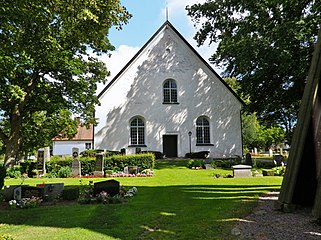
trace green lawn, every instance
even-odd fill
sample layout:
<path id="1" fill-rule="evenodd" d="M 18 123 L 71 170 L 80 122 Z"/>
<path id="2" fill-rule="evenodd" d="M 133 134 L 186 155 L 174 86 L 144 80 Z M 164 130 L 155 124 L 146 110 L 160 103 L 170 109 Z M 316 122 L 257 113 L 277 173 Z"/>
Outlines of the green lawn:
<path id="1" fill-rule="evenodd" d="M 170 164 L 166 161 L 161 161 L 156 163 L 155 176 L 147 178 L 117 178 L 123 186 L 136 186 L 139 192 L 129 203 L 116 205 L 74 205 L 42 207 L 33 209 L 17 209 L 0 212 L 0 234 L 9 234 L 16 239 L 156 239 L 233 239 L 229 232 L 238 219 L 245 215 L 256 205 L 259 194 L 270 190 L 279 189 L 282 179 L 281 177 L 264 177 L 240 179 L 226 178 L 213 178 L 214 174 L 218 173 L 224 175 L 231 172 L 220 170 L 190 170 L 185 167 L 186 161 L 174 161 Z M 44 182 L 63 182 L 67 185 L 79 185 L 79 179 L 26 179 L 25 184 L 33 185 Z M 20 184 L 20 180 L 7 180 L 5 185 Z M 99 182 L 104 179 L 94 179 Z M 85 178 L 84 183 L 90 180 Z"/>

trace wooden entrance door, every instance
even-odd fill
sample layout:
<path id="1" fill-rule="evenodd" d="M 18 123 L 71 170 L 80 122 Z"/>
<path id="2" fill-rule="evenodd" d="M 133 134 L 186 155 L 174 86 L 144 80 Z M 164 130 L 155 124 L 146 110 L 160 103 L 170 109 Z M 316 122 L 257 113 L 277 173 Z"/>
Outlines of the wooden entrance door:
<path id="1" fill-rule="evenodd" d="M 178 153 L 177 152 L 178 147 L 177 146 L 177 135 L 163 135 L 163 155 L 164 153 L 166 157 L 177 157 Z"/>

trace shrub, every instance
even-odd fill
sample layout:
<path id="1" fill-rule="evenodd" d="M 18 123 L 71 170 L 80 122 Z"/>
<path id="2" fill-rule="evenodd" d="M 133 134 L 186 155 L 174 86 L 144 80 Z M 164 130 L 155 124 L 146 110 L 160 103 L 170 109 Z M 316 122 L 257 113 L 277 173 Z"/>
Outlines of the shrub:
<path id="1" fill-rule="evenodd" d="M 62 178 L 66 178 L 71 176 L 72 174 L 71 168 L 68 166 L 64 166 L 60 168 L 58 172 L 58 177 Z"/>
<path id="2" fill-rule="evenodd" d="M 189 162 L 188 160 L 187 167 L 190 168 L 205 168 L 204 161 L 202 160 L 190 160 Z"/>
<path id="3" fill-rule="evenodd" d="M 152 153 L 155 157 L 155 159 L 163 159 L 164 155 L 162 152 L 158 151 L 143 151 L 140 153 Z"/>
<path id="4" fill-rule="evenodd" d="M 59 176 L 59 174 L 58 173 L 61 167 L 67 167 L 65 166 L 71 167 L 73 159 L 73 158 L 69 156 L 61 158 L 58 156 L 53 156 L 47 164 L 46 162 L 46 167 L 47 173 L 51 175 L 52 176 Z"/>
<path id="5" fill-rule="evenodd" d="M 14 238 L 10 235 L 4 234 L 0 234 L 0 240 L 14 240 Z"/>
<path id="6" fill-rule="evenodd" d="M 19 178 L 21 177 L 21 173 L 20 168 L 19 166 L 14 166 L 16 167 L 8 168 L 6 170 L 6 176 L 12 178 Z"/>
<path id="7" fill-rule="evenodd" d="M 62 198 L 62 199 L 67 200 L 75 200 L 79 198 L 79 188 L 77 187 L 65 187 L 63 191 Z"/>
<path id="8" fill-rule="evenodd" d="M 151 169 L 154 167 L 154 163 L 155 159 L 154 155 L 150 153 L 145 154 L 125 155 L 114 155 L 105 159 L 104 166 L 106 170 L 123 171 L 124 167 L 129 166 L 136 166 L 140 168 L 141 169 Z"/>
<path id="9" fill-rule="evenodd" d="M 281 166 L 279 167 L 277 167 L 273 168 L 274 174 L 274 176 L 284 176 L 286 168 L 287 167 Z"/>
<path id="10" fill-rule="evenodd" d="M 37 169 L 36 168 L 37 163 L 31 160 L 27 160 L 21 163 L 20 164 L 20 168 L 21 174 L 25 173 L 29 176 L 27 177 L 32 177 L 33 175 L 33 170 Z"/>
<path id="11" fill-rule="evenodd" d="M 82 157 L 80 158 L 81 168 L 81 174 L 84 175 L 92 175 L 95 170 L 96 163 L 96 159 L 92 157 Z"/>

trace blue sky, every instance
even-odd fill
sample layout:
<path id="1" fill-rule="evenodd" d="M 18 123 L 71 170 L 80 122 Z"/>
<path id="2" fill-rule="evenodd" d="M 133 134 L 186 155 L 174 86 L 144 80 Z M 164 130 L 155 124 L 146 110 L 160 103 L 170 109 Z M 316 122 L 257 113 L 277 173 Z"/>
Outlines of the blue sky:
<path id="1" fill-rule="evenodd" d="M 112 53 L 111 59 L 104 55 L 100 58 L 106 63 L 107 69 L 112 72 L 109 80 L 113 78 L 122 68 L 135 54 L 150 38 L 166 20 L 166 7 L 168 10 L 168 19 L 173 25 L 183 36 L 199 53 L 206 61 L 213 54 L 216 49 L 216 45 L 210 46 L 206 45 L 199 48 L 193 38 L 197 30 L 193 24 L 185 9 L 186 5 L 191 5 L 195 3 L 202 3 L 206 0 L 121 0 L 121 4 L 126 7 L 129 12 L 133 15 L 128 24 L 124 26 L 122 30 L 111 29 L 109 36 L 109 39 L 116 49 Z M 220 74 L 220 69 L 218 69 L 212 65 L 211 66 Z M 98 92 L 101 90 L 102 86 L 98 86 Z"/>

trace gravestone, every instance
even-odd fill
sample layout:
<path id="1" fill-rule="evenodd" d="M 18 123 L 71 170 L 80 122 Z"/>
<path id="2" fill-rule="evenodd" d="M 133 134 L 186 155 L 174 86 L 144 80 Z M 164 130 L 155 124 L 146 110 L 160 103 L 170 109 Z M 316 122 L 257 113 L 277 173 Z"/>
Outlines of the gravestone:
<path id="1" fill-rule="evenodd" d="M 284 157 L 281 155 L 275 155 L 274 158 L 274 162 L 276 166 L 283 166 L 284 164 Z"/>
<path id="2" fill-rule="evenodd" d="M 22 198 L 26 198 L 37 197 L 42 198 L 43 194 L 43 189 L 36 187 L 26 185 L 21 187 L 21 194 Z"/>
<path id="3" fill-rule="evenodd" d="M 109 180 L 105 181 L 99 182 L 94 183 L 94 187 L 93 191 L 94 195 L 96 195 L 103 191 L 107 192 L 110 196 L 113 196 L 119 194 L 120 190 L 120 184 L 118 181 L 114 180 Z"/>
<path id="4" fill-rule="evenodd" d="M 247 153 L 245 159 L 245 164 L 248 165 L 253 166 L 253 163 L 252 158 L 250 153 Z"/>
<path id="5" fill-rule="evenodd" d="M 95 176 L 103 177 L 104 175 L 104 155 L 103 153 L 100 153 L 96 154 L 96 164 L 95 168 L 94 175 Z"/>
<path id="6" fill-rule="evenodd" d="M 45 158 L 45 152 L 44 148 L 42 148 L 38 150 L 37 157 L 37 168 L 38 174 L 39 176 L 43 176 L 46 172 L 45 163 L 46 163 Z"/>
<path id="7" fill-rule="evenodd" d="M 234 165 L 233 167 L 232 165 L 233 171 L 233 177 L 236 178 L 241 178 L 252 177 L 251 169 L 252 167 L 248 165 Z"/>
<path id="8" fill-rule="evenodd" d="M 13 194 L 13 199 L 17 201 L 21 201 L 22 197 L 22 187 L 20 186 L 15 188 L 14 187 Z"/>
<path id="9" fill-rule="evenodd" d="M 64 183 L 54 183 L 52 184 L 41 184 L 37 185 L 38 188 L 43 189 L 43 198 L 46 199 L 51 199 L 59 197 L 61 197 L 63 193 L 64 187 Z"/>
<path id="10" fill-rule="evenodd" d="M 80 177 L 81 175 L 81 164 L 79 160 L 79 148 L 72 148 L 72 154 L 74 159 L 72 163 L 72 176 L 75 177 Z"/>
<path id="11" fill-rule="evenodd" d="M 136 166 L 128 166 L 128 174 L 137 174 L 139 172 L 139 168 Z"/>

